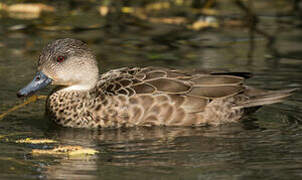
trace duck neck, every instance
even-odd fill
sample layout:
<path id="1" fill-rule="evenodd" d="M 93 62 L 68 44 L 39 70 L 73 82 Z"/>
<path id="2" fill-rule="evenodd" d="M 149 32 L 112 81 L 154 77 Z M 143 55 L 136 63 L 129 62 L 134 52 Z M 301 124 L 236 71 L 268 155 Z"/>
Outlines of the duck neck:
<path id="1" fill-rule="evenodd" d="M 62 88 L 60 91 L 67 91 L 65 92 L 72 91 L 89 91 L 95 87 L 95 85 L 84 85 L 86 84 L 82 85 L 81 84 L 79 85 L 74 85 Z"/>
<path id="2" fill-rule="evenodd" d="M 97 83 L 97 78 L 93 79 L 88 80 L 90 81 L 86 81 L 79 83 L 75 84 L 61 88 L 60 91 L 70 92 L 75 91 L 90 91 L 95 88 L 95 87 Z"/>

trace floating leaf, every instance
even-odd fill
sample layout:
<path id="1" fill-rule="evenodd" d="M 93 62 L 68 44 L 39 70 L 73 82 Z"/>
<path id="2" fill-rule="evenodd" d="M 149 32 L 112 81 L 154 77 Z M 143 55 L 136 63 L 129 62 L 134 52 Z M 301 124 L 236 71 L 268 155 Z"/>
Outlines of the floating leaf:
<path id="1" fill-rule="evenodd" d="M 59 146 L 53 149 L 47 150 L 42 150 L 36 149 L 32 150 L 32 154 L 35 155 L 60 155 L 77 156 L 82 156 L 93 155 L 100 152 L 91 148 L 84 148 L 80 146 Z"/>
<path id="2" fill-rule="evenodd" d="M 124 7 L 120 10 L 124 13 L 134 13 L 135 11 L 135 9 L 131 7 Z"/>
<path id="3" fill-rule="evenodd" d="M 40 3 L 33 3 L 29 4 L 15 4 L 10 6 L 6 9 L 8 12 L 23 13 L 27 13 L 38 14 L 42 12 L 43 11 L 48 12 L 52 12 L 54 11 L 54 7 L 50 6 Z"/>
<path id="4" fill-rule="evenodd" d="M 53 143 L 57 143 L 57 141 L 49 139 L 35 139 L 27 138 L 25 139 L 17 140 L 16 143 L 21 143 L 36 144 L 40 144 Z"/>
<path id="5" fill-rule="evenodd" d="M 149 21 L 155 23 L 159 23 L 172 24 L 177 24 L 175 25 L 184 24 L 188 21 L 184 18 L 182 17 L 170 17 L 168 18 L 148 18 Z"/>
<path id="6" fill-rule="evenodd" d="M 209 16 L 207 16 L 207 17 L 200 19 L 195 22 L 190 26 L 187 26 L 191 29 L 195 30 L 199 30 L 210 27 L 213 28 L 218 28 L 219 26 L 219 24 L 215 17 Z"/>
<path id="7" fill-rule="evenodd" d="M 109 12 L 109 7 L 107 6 L 100 6 L 98 9 L 99 12 L 102 16 L 106 16 Z"/>
<path id="8" fill-rule="evenodd" d="M 167 9 L 170 8 L 170 3 L 168 2 L 159 2 L 157 3 L 153 3 L 149 4 L 146 6 L 146 10 L 150 11 L 157 10 Z"/>
<path id="9" fill-rule="evenodd" d="M 55 11 L 54 7 L 40 3 L 23 3 L 11 5 L 9 6 L 2 3 L 0 3 L 0 10 L 2 10 L 7 11 L 10 17 L 20 19 L 34 19 L 40 17 L 42 11 L 43 12 L 53 12 Z"/>
<path id="10" fill-rule="evenodd" d="M 7 9 L 7 5 L 3 3 L 0 3 L 0 10 L 6 10 Z"/>

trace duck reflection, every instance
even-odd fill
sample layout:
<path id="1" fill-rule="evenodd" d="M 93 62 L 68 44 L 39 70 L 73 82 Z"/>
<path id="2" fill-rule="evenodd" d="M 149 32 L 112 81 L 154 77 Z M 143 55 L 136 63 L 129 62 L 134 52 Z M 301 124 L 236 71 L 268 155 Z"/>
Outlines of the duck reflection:
<path id="1" fill-rule="evenodd" d="M 246 136 L 246 123 L 240 124 L 236 123 L 223 126 L 215 127 L 182 128 L 176 127 L 142 127 L 123 129 L 114 129 L 92 130 L 83 129 L 53 128 L 47 131 L 46 136 L 56 139 L 63 145 L 80 145 L 84 147 L 96 149 L 100 152 L 94 156 L 83 158 L 58 158 L 57 163 L 47 167 L 45 172 L 45 176 L 50 179 L 95 179 L 96 177 L 103 176 L 107 172 L 112 176 L 112 171 L 118 171 L 119 167 L 128 168 L 139 167 L 148 169 L 149 171 L 161 173 L 170 173 L 171 169 L 162 167 L 205 166 L 215 163 L 212 158 L 214 154 L 236 153 L 240 152 L 241 147 L 241 143 L 232 143 L 232 139 Z M 223 165 L 228 166 L 225 162 L 221 162 Z M 248 125 L 249 128 L 253 127 Z"/>

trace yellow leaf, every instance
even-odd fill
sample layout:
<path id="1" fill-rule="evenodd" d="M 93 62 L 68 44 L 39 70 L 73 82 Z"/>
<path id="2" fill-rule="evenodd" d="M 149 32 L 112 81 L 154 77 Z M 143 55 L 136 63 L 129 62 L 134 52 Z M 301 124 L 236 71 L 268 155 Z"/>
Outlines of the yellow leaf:
<path id="1" fill-rule="evenodd" d="M 69 152 L 68 155 L 71 156 L 86 155 L 93 155 L 99 152 L 95 150 L 90 148 L 84 148 L 82 149 L 81 149 Z"/>
<path id="2" fill-rule="evenodd" d="M 99 151 L 89 148 L 84 148 L 80 146 L 59 146 L 53 149 L 47 150 L 38 150 L 36 149 L 32 150 L 33 155 L 60 155 L 77 156 L 82 156 L 93 155 L 100 152 L 97 152 Z"/>
<path id="3" fill-rule="evenodd" d="M 47 12 L 54 12 L 54 7 L 50 6 L 40 3 L 31 3 L 25 4 L 19 3 L 21 4 L 16 4 L 9 6 L 6 8 L 5 9 L 8 13 L 10 17 L 20 19 L 34 19 L 40 17 L 42 11 Z"/>
<path id="4" fill-rule="evenodd" d="M 7 9 L 7 5 L 3 3 L 0 3 L 0 10 L 6 10 Z"/>
<path id="5" fill-rule="evenodd" d="M 26 13 L 38 13 L 38 14 L 43 11 L 52 12 L 54 11 L 54 7 L 50 6 L 40 3 L 31 3 L 25 4 L 19 3 L 21 4 L 15 4 L 8 7 L 7 10 L 9 12 Z"/>
<path id="6" fill-rule="evenodd" d="M 34 144 L 38 144 L 53 143 L 57 143 L 57 141 L 49 139 L 35 139 L 27 138 L 25 139 L 17 140 L 16 143 L 23 143 Z"/>
<path id="7" fill-rule="evenodd" d="M 106 16 L 109 12 L 109 7 L 107 6 L 100 6 L 98 9 L 99 12 L 102 16 Z"/>
<path id="8" fill-rule="evenodd" d="M 134 8 L 130 7 L 124 7 L 120 10 L 124 13 L 134 13 L 135 12 Z"/>
<path id="9" fill-rule="evenodd" d="M 188 27 L 191 29 L 195 30 L 199 30 L 210 27 L 214 28 L 218 28 L 219 26 L 219 24 L 215 18 L 208 16 L 210 17 L 206 17 L 203 19 L 199 20 L 195 22 L 190 26 Z"/>
<path id="10" fill-rule="evenodd" d="M 166 9 L 170 8 L 170 3 L 168 2 L 160 2 L 156 3 L 153 3 L 149 4 L 146 6 L 146 10 L 150 11 L 155 10 L 159 10 Z"/>

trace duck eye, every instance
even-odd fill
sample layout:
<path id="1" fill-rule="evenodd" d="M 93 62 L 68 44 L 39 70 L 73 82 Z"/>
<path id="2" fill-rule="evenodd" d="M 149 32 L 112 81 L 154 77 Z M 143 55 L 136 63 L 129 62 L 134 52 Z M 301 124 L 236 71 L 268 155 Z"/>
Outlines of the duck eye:
<path id="1" fill-rule="evenodd" d="M 65 57 L 63 56 L 58 56 L 57 58 L 57 62 L 61 63 L 62 62 L 64 61 Z"/>

